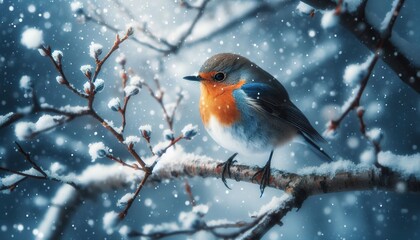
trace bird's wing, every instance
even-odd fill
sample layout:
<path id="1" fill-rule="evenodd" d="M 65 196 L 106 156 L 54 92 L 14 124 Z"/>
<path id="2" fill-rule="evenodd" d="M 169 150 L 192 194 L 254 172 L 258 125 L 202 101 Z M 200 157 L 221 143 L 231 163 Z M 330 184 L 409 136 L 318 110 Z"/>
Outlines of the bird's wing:
<path id="1" fill-rule="evenodd" d="M 306 140 L 312 145 L 316 145 L 316 143 L 321 143 L 326 141 L 323 138 L 312 126 L 308 120 L 304 115 L 290 100 L 284 88 L 280 84 L 254 83 L 246 83 L 241 88 L 250 99 L 252 102 L 251 107 L 258 108 L 266 113 L 271 115 L 282 121 L 283 121 L 297 128 Z"/>

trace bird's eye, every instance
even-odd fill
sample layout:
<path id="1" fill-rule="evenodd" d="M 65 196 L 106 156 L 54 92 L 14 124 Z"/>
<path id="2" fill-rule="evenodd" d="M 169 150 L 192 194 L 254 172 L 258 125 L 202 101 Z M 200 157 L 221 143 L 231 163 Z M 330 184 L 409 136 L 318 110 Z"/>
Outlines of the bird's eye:
<path id="1" fill-rule="evenodd" d="M 219 72 L 214 75 L 214 79 L 217 81 L 223 81 L 225 78 L 225 74 L 221 72 Z"/>

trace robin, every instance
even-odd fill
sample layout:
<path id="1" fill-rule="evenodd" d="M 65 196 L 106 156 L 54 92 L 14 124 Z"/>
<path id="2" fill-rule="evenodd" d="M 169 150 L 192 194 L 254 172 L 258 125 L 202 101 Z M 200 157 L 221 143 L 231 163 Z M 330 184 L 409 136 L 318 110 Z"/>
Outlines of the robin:
<path id="1" fill-rule="evenodd" d="M 324 160 L 331 160 L 330 156 L 318 145 L 325 142 L 321 135 L 316 131 L 302 112 L 292 103 L 284 86 L 273 76 L 246 58 L 236 54 L 222 53 L 211 57 L 203 64 L 197 76 L 187 76 L 183 79 L 200 82 L 201 94 L 199 106 L 202 121 L 210 136 L 221 146 L 235 153 L 223 165 L 222 180 L 229 189 L 225 177 L 226 173 L 230 174 L 230 167 L 235 161 L 234 159 L 238 153 L 243 154 L 249 154 L 257 152 L 270 152 L 269 158 L 264 167 L 253 176 L 253 181 L 257 175 L 261 176 L 260 186 L 261 196 L 269 183 L 271 162 L 274 149 L 300 135 Z"/>

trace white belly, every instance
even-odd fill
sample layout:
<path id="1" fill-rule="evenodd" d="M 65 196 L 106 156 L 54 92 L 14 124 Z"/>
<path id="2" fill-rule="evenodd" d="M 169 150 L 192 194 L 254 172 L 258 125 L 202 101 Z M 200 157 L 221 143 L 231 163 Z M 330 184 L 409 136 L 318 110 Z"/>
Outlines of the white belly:
<path id="1" fill-rule="evenodd" d="M 273 147 L 267 144 L 251 143 L 247 140 L 246 136 L 242 136 L 236 132 L 231 128 L 223 126 L 217 121 L 215 117 L 211 116 L 209 122 L 206 127 L 206 129 L 211 137 L 221 146 L 233 152 L 236 152 L 240 154 L 248 155 L 252 155 L 264 153 L 271 151 Z"/>

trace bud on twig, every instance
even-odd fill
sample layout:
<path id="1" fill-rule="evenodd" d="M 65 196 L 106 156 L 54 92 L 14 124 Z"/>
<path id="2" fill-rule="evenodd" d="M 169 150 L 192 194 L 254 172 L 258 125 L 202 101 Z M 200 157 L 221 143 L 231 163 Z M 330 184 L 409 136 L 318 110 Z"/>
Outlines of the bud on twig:
<path id="1" fill-rule="evenodd" d="M 89 79 L 91 79 L 92 73 L 92 69 L 93 69 L 91 65 L 82 65 L 80 69 L 85 76 Z"/>
<path id="2" fill-rule="evenodd" d="M 52 56 L 54 60 L 57 64 L 58 65 L 60 66 L 61 65 L 61 61 L 63 56 L 63 53 L 62 52 L 58 50 L 54 50 L 52 53 Z"/>
<path id="3" fill-rule="evenodd" d="M 129 36 L 133 35 L 134 31 L 133 27 L 131 26 L 129 26 L 127 30 L 126 35 Z"/>
<path id="4" fill-rule="evenodd" d="M 191 140 L 198 132 L 197 127 L 195 124 L 194 126 L 191 124 L 189 124 L 185 126 L 182 130 L 183 138 L 189 140 Z"/>
<path id="5" fill-rule="evenodd" d="M 56 81 L 60 84 L 65 84 L 68 82 L 61 76 L 57 76 L 56 79 Z"/>
<path id="6" fill-rule="evenodd" d="M 152 127 L 149 125 L 143 125 L 139 127 L 139 130 L 143 137 L 144 138 L 145 138 L 148 143 L 150 141 L 150 137 L 152 132 Z"/>
<path id="7" fill-rule="evenodd" d="M 83 88 L 85 93 L 89 94 L 90 92 L 90 82 L 88 81 L 84 83 Z"/>
<path id="8" fill-rule="evenodd" d="M 108 108 L 109 108 L 114 111 L 119 111 L 121 109 L 120 100 L 118 97 L 116 98 L 112 98 L 108 103 Z"/>
<path id="9" fill-rule="evenodd" d="M 124 92 L 126 97 L 130 97 L 135 95 L 139 93 L 139 88 L 135 86 L 129 85 L 124 88 Z"/>
<path id="10" fill-rule="evenodd" d="M 97 60 L 99 56 L 102 52 L 103 46 L 101 44 L 95 43 L 92 42 L 89 47 L 89 55 L 96 60 Z"/>
<path id="11" fill-rule="evenodd" d="M 70 4 L 71 10 L 76 16 L 80 15 L 84 13 L 83 10 L 83 4 L 79 1 L 75 1 Z"/>
<path id="12" fill-rule="evenodd" d="M 94 83 L 94 88 L 95 86 L 94 92 L 97 93 L 102 91 L 104 87 L 104 80 L 102 79 L 96 79 Z"/>
<path id="13" fill-rule="evenodd" d="M 119 53 L 119 57 L 118 55 L 115 60 L 116 62 L 117 63 L 123 66 L 126 64 L 126 57 L 122 52 L 120 55 Z"/>
<path id="14" fill-rule="evenodd" d="M 88 145 L 89 149 L 89 154 L 91 157 L 93 162 L 98 158 L 104 158 L 108 152 L 109 150 L 109 148 L 105 146 L 103 142 L 95 142 L 97 143 L 92 143 Z"/>
<path id="15" fill-rule="evenodd" d="M 174 136 L 174 132 L 172 130 L 168 129 L 167 129 L 163 131 L 163 135 L 166 140 L 172 141 L 176 138 Z"/>
<path id="16" fill-rule="evenodd" d="M 138 87 L 141 88 L 143 83 L 145 82 L 144 79 L 143 80 L 140 76 L 136 75 L 130 78 L 130 84 Z"/>

